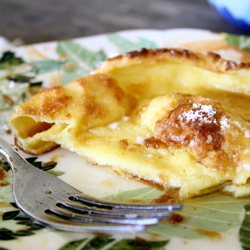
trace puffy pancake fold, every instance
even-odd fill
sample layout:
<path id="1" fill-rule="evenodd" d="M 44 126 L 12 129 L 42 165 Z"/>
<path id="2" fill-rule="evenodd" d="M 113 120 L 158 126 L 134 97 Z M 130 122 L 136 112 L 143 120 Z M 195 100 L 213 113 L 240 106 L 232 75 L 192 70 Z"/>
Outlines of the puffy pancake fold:
<path id="1" fill-rule="evenodd" d="M 76 138 L 84 131 L 96 126 L 104 125 L 126 114 L 132 109 L 133 103 L 133 98 L 124 94 L 123 90 L 117 86 L 115 80 L 107 75 L 100 74 L 90 75 L 83 78 L 76 79 L 66 86 L 59 86 L 44 90 L 21 105 L 17 106 L 15 111 L 11 117 L 11 123 L 16 132 L 16 143 L 21 148 L 28 153 L 37 155 L 50 150 L 59 144 L 57 141 L 56 136 L 52 139 L 43 135 L 57 134 L 61 133 Z"/>

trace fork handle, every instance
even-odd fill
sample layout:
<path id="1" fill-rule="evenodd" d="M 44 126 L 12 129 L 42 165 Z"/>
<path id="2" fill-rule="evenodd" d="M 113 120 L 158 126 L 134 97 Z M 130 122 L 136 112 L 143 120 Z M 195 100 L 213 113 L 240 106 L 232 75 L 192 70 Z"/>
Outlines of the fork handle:
<path id="1" fill-rule="evenodd" d="M 29 163 L 13 148 L 3 139 L 0 136 L 0 155 L 1 155 L 5 158 L 12 170 L 13 174 L 13 186 L 17 186 L 16 195 L 22 197 L 22 193 L 25 188 L 26 187 L 22 184 L 24 183 L 28 183 L 31 179 L 36 178 L 37 180 L 36 176 L 40 175 L 42 171 L 38 170 L 40 169 L 35 168 Z"/>
<path id="2" fill-rule="evenodd" d="M 26 161 L 22 156 L 9 145 L 4 139 L 0 137 L 0 155 L 2 155 L 6 160 L 9 164 L 13 171 L 17 172 L 17 169 L 14 167 L 15 163 L 19 163 L 20 166 L 20 161 L 21 163 L 24 159 Z"/>
<path id="3" fill-rule="evenodd" d="M 13 155 L 13 148 L 11 148 L 11 147 L 4 139 L 0 137 L 0 155 L 2 155 L 6 160 L 7 161 L 10 163 L 11 163 L 10 166 L 11 164 L 12 166 L 12 161 L 15 159 L 16 155 L 17 154 Z"/>

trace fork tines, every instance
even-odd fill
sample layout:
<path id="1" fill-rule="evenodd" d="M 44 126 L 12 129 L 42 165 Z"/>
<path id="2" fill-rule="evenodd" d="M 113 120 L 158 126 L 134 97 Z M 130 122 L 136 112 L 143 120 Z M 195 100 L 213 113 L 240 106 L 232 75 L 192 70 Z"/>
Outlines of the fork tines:
<path id="1" fill-rule="evenodd" d="M 86 196 L 79 196 L 75 195 L 69 197 L 70 200 L 79 202 L 89 206 L 95 206 L 101 208 L 121 210 L 137 210 L 135 211 L 144 210 L 149 210 L 153 211 L 160 210 L 166 210 L 168 211 L 179 210 L 183 207 L 182 206 L 181 204 L 159 204 L 149 205 L 129 204 L 124 204 L 112 202 L 106 202 L 103 200 Z"/>
<path id="2" fill-rule="evenodd" d="M 147 225 L 153 225 L 158 223 L 160 219 L 165 219 L 170 217 L 172 212 L 181 209 L 182 205 L 153 205 L 121 204 L 97 199 L 89 196 L 76 189 L 60 179 L 33 166 L 28 162 L 13 148 L 6 142 L 0 138 L 0 155 L 4 157 L 11 167 L 13 175 L 13 184 L 12 186 L 13 196 L 18 207 L 30 218 L 38 223 L 53 228 L 66 231 L 78 231 L 106 233 L 130 232 L 142 232 Z"/>
<path id="3" fill-rule="evenodd" d="M 125 204 L 121 204 L 112 202 L 108 202 L 98 199 L 94 199 L 90 197 L 70 196 L 69 199 L 72 202 L 60 202 L 56 204 L 59 209 L 49 208 L 45 210 L 45 213 L 67 220 L 84 223 L 110 223 L 114 224 L 135 225 L 153 225 L 158 223 L 160 219 L 168 219 L 171 215 L 172 211 L 179 210 L 183 207 L 179 204 L 173 205 L 147 205 Z"/>

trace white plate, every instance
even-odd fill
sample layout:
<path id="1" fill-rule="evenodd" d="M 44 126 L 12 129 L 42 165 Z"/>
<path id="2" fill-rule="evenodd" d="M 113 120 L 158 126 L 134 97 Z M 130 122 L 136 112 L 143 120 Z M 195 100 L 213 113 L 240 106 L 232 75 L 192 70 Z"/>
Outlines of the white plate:
<path id="1" fill-rule="evenodd" d="M 88 249 L 83 246 L 99 241 L 101 248 L 94 247 L 90 249 L 114 249 L 114 244 L 121 244 L 117 249 L 122 249 L 122 243 L 128 249 L 151 249 L 186 250 L 211 249 L 215 250 L 228 249 L 238 250 L 242 249 L 239 231 L 244 220 L 246 230 L 250 230 L 250 224 L 245 217 L 245 205 L 250 203 L 250 199 L 234 199 L 228 196 L 212 195 L 195 199 L 191 202 L 184 203 L 184 209 L 179 213 L 185 218 L 182 222 L 174 224 L 163 222 L 156 226 L 148 227 L 145 232 L 137 235 L 124 235 L 98 236 L 90 234 L 61 232 L 49 229 L 33 230 L 31 226 L 17 224 L 21 216 L 6 212 L 17 210 L 10 205 L 13 200 L 11 193 L 11 184 L 5 181 L 11 182 L 11 175 L 9 170 L 7 176 L 2 176 L 0 171 L 0 215 L 4 215 L 4 220 L 0 220 L 0 249 L 57 249 Z M 197 41 L 201 45 L 198 49 L 210 48 L 225 57 L 238 61 L 242 59 L 242 55 L 231 48 L 232 45 L 248 49 L 250 40 L 248 37 L 242 37 L 223 34 L 216 34 L 209 31 L 190 29 L 161 30 L 133 30 L 76 39 L 32 45 L 15 49 L 15 55 L 24 59 L 26 63 L 13 68 L 0 66 L 0 106 L 2 110 L 0 118 L 0 134 L 12 144 L 13 136 L 5 133 L 8 123 L 8 118 L 13 109 L 27 93 L 28 84 L 19 84 L 5 78 L 11 74 L 13 78 L 18 74 L 34 77 L 29 82 L 42 81 L 44 86 L 48 87 L 59 84 L 65 84 L 70 80 L 88 73 L 104 59 L 127 51 L 158 47 L 176 47 L 197 48 Z M 129 201 L 131 199 L 146 200 L 150 201 L 161 196 L 162 192 L 153 188 L 132 180 L 127 180 L 108 172 L 102 167 L 89 165 L 84 158 L 66 150 L 59 148 L 51 152 L 40 156 L 38 160 L 46 162 L 56 158 L 57 166 L 52 170 L 64 172 L 59 177 L 81 190 L 91 195 L 104 198 Z M 138 244 L 137 236 L 148 241 L 156 241 L 161 247 L 153 243 L 154 248 L 147 247 L 143 248 Z M 18 229 L 25 234 L 34 233 L 29 236 L 18 236 Z M 6 239 L 11 236 L 16 239 Z M 248 239 L 250 233 L 246 231 Z M 8 214 L 14 216 L 8 218 Z M 89 58 L 96 59 L 91 61 Z M 122 239 L 131 239 L 126 241 Z"/>

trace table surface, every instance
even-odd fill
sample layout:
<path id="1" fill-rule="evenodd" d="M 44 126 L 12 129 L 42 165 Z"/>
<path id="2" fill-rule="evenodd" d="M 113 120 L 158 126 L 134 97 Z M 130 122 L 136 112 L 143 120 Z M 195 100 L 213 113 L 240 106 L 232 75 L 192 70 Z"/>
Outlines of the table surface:
<path id="1" fill-rule="evenodd" d="M 205 0 L 128 0 L 124 1 L 114 0 L 32 0 L 1 0 L 0 5 L 0 14 L 1 18 L 0 27 L 0 36 L 5 36 L 10 42 L 18 38 L 27 44 L 89 36 L 103 33 L 107 33 L 121 30 L 140 29 L 161 29 L 184 28 L 192 28 L 207 29 L 216 32 L 227 32 L 235 34 L 245 34 L 243 32 L 225 22 Z"/>

